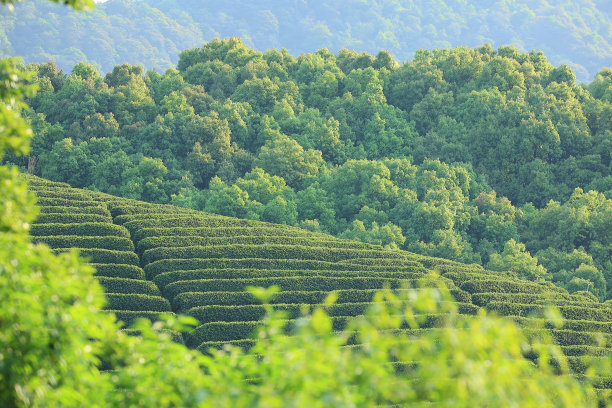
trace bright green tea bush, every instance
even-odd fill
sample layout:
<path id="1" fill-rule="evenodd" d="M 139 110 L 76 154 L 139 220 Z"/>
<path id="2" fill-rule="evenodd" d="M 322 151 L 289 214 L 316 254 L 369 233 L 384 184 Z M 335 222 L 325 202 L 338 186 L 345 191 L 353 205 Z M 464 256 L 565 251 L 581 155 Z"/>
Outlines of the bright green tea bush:
<path id="1" fill-rule="evenodd" d="M 152 295 L 157 296 L 161 294 L 158 288 L 153 282 L 141 280 L 115 277 L 104 277 L 98 276 L 98 280 L 105 290 L 106 293 L 123 294 L 137 294 Z"/>
<path id="2" fill-rule="evenodd" d="M 490 292 L 517 293 L 539 294 L 545 292 L 557 292 L 566 293 L 564 290 L 553 285 L 548 285 L 538 284 L 527 281 L 522 281 L 518 280 L 514 281 L 510 281 L 502 279 L 488 278 L 483 278 L 481 279 L 468 281 L 460 285 L 461 288 L 473 294 L 475 293 Z"/>
<path id="3" fill-rule="evenodd" d="M 82 206 L 75 207 L 75 206 L 66 207 L 60 206 L 45 206 L 40 208 L 40 214 L 55 213 L 67 213 L 76 214 L 80 213 L 87 214 L 97 214 L 99 215 L 110 216 L 110 212 L 106 208 L 96 204 L 92 205 Z"/>
<path id="4" fill-rule="evenodd" d="M 195 319 L 168 319 L 166 324 L 137 319 L 133 328 L 121 330 L 111 314 L 102 310 L 105 302 L 101 287 L 93 277 L 93 268 L 84 265 L 74 250 L 58 254 L 44 245 L 31 243 L 27 230 L 37 214 L 32 197 L 14 169 L 0 167 L 0 336 L 0 406 L 13 407 L 203 407 L 370 406 L 391 405 L 564 407 L 595 407 L 598 399 L 588 378 L 596 378 L 596 386 L 609 387 L 610 359 L 601 359 L 585 370 L 584 383 L 569 375 L 568 361 L 543 330 L 523 331 L 509 319 L 497 319 L 482 312 L 475 316 L 460 316 L 444 286 L 377 294 L 365 315 L 355 319 L 329 317 L 322 308 L 291 321 L 290 328 L 285 315 L 264 303 L 266 312 L 262 322 L 201 325 L 190 337 L 194 342 L 207 333 L 221 337 L 247 337 L 254 328 L 258 328 L 251 351 L 228 347 L 205 355 L 180 345 L 180 330 Z M 20 115 L 27 79 L 12 60 L 0 60 L 0 159 L 6 150 L 19 155 L 29 151 L 26 141 L 31 132 Z M 110 310 L 133 310 L 144 316 L 162 310 L 170 311 L 166 298 L 132 294 L 110 294 L 106 306 Z M 82 227 L 86 235 L 114 225 L 88 224 L 34 226 L 42 236 L 81 234 L 74 231 Z M 594 345 L 595 335 L 558 330 L 554 332 L 556 338 L 575 336 L 574 343 Z M 82 250 L 85 255 L 120 261 L 131 252 Z M 441 327 L 425 330 L 427 316 L 443 315 Z M 271 297 L 273 290 L 260 288 L 251 292 L 264 302 Z M 68 4 L 84 7 L 93 5 L 90 1 L 68 0 Z M 333 293 L 324 300 L 325 308 L 335 304 Z M 120 228 L 107 235 L 125 236 L 126 230 Z M 340 322 L 347 330 L 338 332 Z"/>
<path id="5" fill-rule="evenodd" d="M 134 252 L 110 250 L 94 248 L 78 248 L 80 255 L 94 263 L 121 264 L 135 265 L 135 266 L 139 265 L 139 261 L 138 257 Z M 59 248 L 54 250 L 57 252 L 64 252 L 68 250 L 68 248 Z"/>
<path id="6" fill-rule="evenodd" d="M 107 293 L 106 297 L 108 301 L 106 308 L 110 310 L 120 310 L 143 311 L 155 311 L 159 312 L 170 311 L 170 304 L 164 297 L 140 294 L 123 294 Z"/>
<path id="7" fill-rule="evenodd" d="M 139 266 L 133 265 L 111 264 L 90 263 L 96 270 L 95 275 L 100 277 L 104 276 L 131 279 L 145 279 L 145 275 L 143 270 Z"/>
<path id="8" fill-rule="evenodd" d="M 168 259 L 165 259 L 153 262 L 144 266 L 145 271 L 148 279 L 152 280 L 159 274 L 176 270 L 212 269 L 210 268 L 223 269 L 235 268 L 240 269 L 276 269 L 299 270 L 309 269 L 315 272 L 318 270 L 355 270 L 354 265 L 307 259 L 278 259 L 251 257 L 239 259 L 215 258 Z M 363 266 L 359 270 L 368 271 L 391 271 L 398 270 L 398 267 L 393 267 Z"/>
<path id="9" fill-rule="evenodd" d="M 168 314 L 168 312 L 139 311 L 127 310 L 105 310 L 109 313 L 113 313 L 116 317 L 117 322 L 121 322 L 123 327 L 129 327 L 133 325 L 138 319 L 147 319 L 153 322 L 157 321 L 162 314 Z"/>
<path id="10" fill-rule="evenodd" d="M 108 223 L 100 222 L 85 222 L 81 223 L 76 223 L 66 224 L 62 223 L 42 224 L 36 224 L 31 226 L 30 232 L 32 236 L 53 236 L 74 235 L 95 237 L 108 236 L 130 237 L 129 233 L 124 227 Z"/>
<path id="11" fill-rule="evenodd" d="M 333 262 L 352 257 L 364 257 L 368 256 L 384 258 L 401 258 L 405 255 L 400 252 L 385 251 L 379 250 L 338 248 L 330 247 L 288 245 L 255 245 L 232 244 L 219 246 L 198 246 L 174 248 L 156 248 L 145 251 L 142 256 L 142 260 L 145 265 L 152 262 L 164 259 L 216 258 L 246 258 L 250 257 L 257 258 L 284 259 L 309 259 Z"/>
<path id="12" fill-rule="evenodd" d="M 112 218 L 108 216 L 101 215 L 95 214 L 80 214 L 58 213 L 47 213 L 39 215 L 35 222 L 36 224 L 53 223 L 64 223 L 62 224 L 89 222 L 93 223 L 98 222 L 105 222 L 112 223 Z"/>
<path id="13" fill-rule="evenodd" d="M 586 307 L 574 306 L 563 306 L 557 306 L 564 318 L 574 320 L 592 320 L 604 322 L 608 322 L 612 321 L 612 308 L 602 309 L 598 309 Z M 488 310 L 495 311 L 503 315 L 520 315 L 525 316 L 543 311 L 546 306 L 540 305 L 500 302 L 491 302 L 486 305 Z"/>
<path id="14" fill-rule="evenodd" d="M 300 290 L 305 291 L 313 290 L 316 291 L 328 291 L 346 289 L 370 289 L 383 288 L 384 284 L 396 288 L 400 287 L 403 279 L 387 278 L 340 277 L 308 276 L 296 276 L 294 277 L 265 278 L 263 279 L 254 278 L 238 279 L 214 279 L 191 281 L 180 281 L 171 283 L 164 288 L 164 295 L 171 298 L 183 292 L 226 291 L 242 291 L 249 286 L 261 285 L 263 283 L 270 285 L 278 285 L 281 290 L 290 291 Z"/>
<path id="15" fill-rule="evenodd" d="M 59 236 L 38 236 L 33 239 L 33 241 L 43 243 L 53 248 L 68 248 L 73 247 L 78 248 L 99 249 L 103 249 L 123 251 L 134 251 L 134 244 L 128 237 L 107 236 L 93 237 L 74 235 L 61 235 Z"/>
<path id="16" fill-rule="evenodd" d="M 138 242 L 138 252 L 141 253 L 149 249 L 164 247 L 163 248 L 197 246 L 222 246 L 234 244 L 252 245 L 256 246 L 263 245 L 285 245 L 312 246 L 357 249 L 362 249 L 368 247 L 362 243 L 354 241 L 333 239 L 319 239 L 319 237 L 299 237 L 279 235 L 263 236 L 251 235 L 243 236 L 237 235 L 229 237 L 187 236 L 159 236 L 146 238 Z"/>
<path id="17" fill-rule="evenodd" d="M 161 288 L 176 281 L 184 281 L 206 279 L 227 279 L 250 278 L 263 278 L 293 276 L 308 276 L 317 275 L 335 277 L 363 277 L 386 278 L 417 279 L 426 275 L 424 271 L 407 271 L 403 270 L 379 272 L 380 271 L 343 271 L 323 270 L 319 271 L 305 270 L 286 270 L 280 269 L 276 270 L 262 269 L 200 269 L 198 270 L 176 271 L 163 273 L 155 277 L 154 282 Z"/>
<path id="18" fill-rule="evenodd" d="M 223 227 L 183 227 L 171 228 L 167 227 L 151 228 L 143 228 L 138 230 L 133 233 L 134 240 L 138 242 L 145 239 L 163 236 L 171 236 L 175 237 L 188 236 L 199 236 L 212 238 L 217 237 L 248 236 L 280 236 L 324 238 L 330 239 L 329 235 L 317 234 L 302 229 L 292 228 L 280 224 L 272 226 L 264 226 L 258 225 L 251 227 L 237 227 L 230 225 Z"/>
<path id="19" fill-rule="evenodd" d="M 67 199 L 72 200 L 76 202 L 78 201 L 91 202 L 93 197 L 85 192 L 70 188 L 37 188 L 35 187 L 31 190 L 35 192 L 37 197 L 41 198 L 54 199 L 56 198 L 62 200 Z"/>
<path id="20" fill-rule="evenodd" d="M 98 203 L 96 203 L 92 199 L 88 200 L 76 200 L 68 198 L 55 197 L 53 198 L 42 197 L 37 199 L 37 204 L 41 206 L 56 207 L 63 207 L 86 206 L 91 206 Z"/>
<path id="21" fill-rule="evenodd" d="M 257 298 L 247 291 L 228 292 L 226 291 L 219 291 L 217 292 L 183 292 L 174 297 L 172 301 L 173 309 L 182 312 L 210 305 L 250 305 L 257 304 Z M 283 291 L 275 293 L 269 301 L 273 304 L 281 303 L 314 304 L 321 304 L 329 294 L 329 291 L 301 291 Z M 344 290 L 340 289 L 334 291 L 338 298 L 338 303 L 351 302 L 371 302 L 374 295 L 379 289 L 352 289 Z M 456 290 L 449 290 L 451 296 L 459 302 L 470 302 L 469 294 Z"/>

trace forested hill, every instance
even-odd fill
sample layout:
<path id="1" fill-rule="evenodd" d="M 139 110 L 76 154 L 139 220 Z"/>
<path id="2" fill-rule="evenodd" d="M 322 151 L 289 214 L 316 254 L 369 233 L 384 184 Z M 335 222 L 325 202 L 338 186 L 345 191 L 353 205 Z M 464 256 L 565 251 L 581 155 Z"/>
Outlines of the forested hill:
<path id="1" fill-rule="evenodd" d="M 111 0 L 98 6 L 96 11 L 85 15 L 47 4 L 45 0 L 33 0 L 15 5 L 15 13 L 2 9 L 0 30 L 0 53 L 23 56 L 26 62 L 42 62 L 53 59 L 66 71 L 79 61 L 89 62 L 105 73 L 118 63 L 142 64 L 147 69 L 165 69 L 177 63 L 178 50 L 199 45 L 215 37 L 240 36 L 248 45 L 260 50 L 284 47 L 293 55 L 326 47 L 333 52 L 346 48 L 374 53 L 386 48 L 397 60 L 404 61 L 412 57 L 417 49 L 447 48 L 457 46 L 477 46 L 488 42 L 496 48 L 500 45 L 515 45 L 522 51 L 543 50 L 553 64 L 568 64 L 574 69 L 579 80 L 590 81 L 596 72 L 612 60 L 612 8 L 607 0 L 469 1 L 450 0 L 438 1 L 410 0 L 353 0 L 329 2 L 272 0 L 260 1 L 236 0 Z"/>
<path id="2" fill-rule="evenodd" d="M 293 225 L 342 237 L 469 263 L 478 263 L 494 270 L 511 270 L 528 280 L 548 279 L 572 291 L 589 290 L 602 300 L 612 296 L 612 199 L 612 69 L 602 69 L 588 86 L 576 85 L 573 71 L 567 66 L 553 67 L 542 52 L 522 53 L 511 47 L 460 48 L 418 52 L 415 58 L 400 66 L 386 51 L 373 56 L 342 51 L 335 55 L 325 49 L 295 58 L 285 51 L 272 50 L 262 53 L 246 47 L 239 39 L 217 40 L 181 53 L 177 68 L 162 74 L 129 65 L 117 66 L 103 78 L 94 67 L 79 62 L 68 76 L 51 63 L 30 66 L 41 91 L 29 103 L 29 116 L 36 134 L 30 159 L 12 160 L 40 176 L 82 187 L 151 202 L 166 203 L 237 217 Z"/>

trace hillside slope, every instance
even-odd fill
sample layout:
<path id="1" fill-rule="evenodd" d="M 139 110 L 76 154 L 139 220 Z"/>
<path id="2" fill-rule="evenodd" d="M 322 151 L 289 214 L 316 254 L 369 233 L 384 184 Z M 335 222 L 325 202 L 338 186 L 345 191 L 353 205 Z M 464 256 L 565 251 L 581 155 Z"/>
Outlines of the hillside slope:
<path id="1" fill-rule="evenodd" d="M 551 329 L 551 333 L 568 357 L 574 371 L 579 375 L 584 371 L 581 356 L 610 356 L 612 345 L 612 306 L 597 302 L 588 295 L 571 294 L 551 284 L 525 281 L 508 274 L 489 272 L 478 266 L 457 263 L 340 239 L 287 226 L 226 217 L 165 205 L 156 205 L 73 188 L 66 185 L 28 176 L 31 190 L 37 194 L 41 213 L 30 231 L 36 241 L 46 243 L 58 251 L 77 247 L 94 264 L 109 301 L 107 308 L 128 324 L 136 317 L 155 319 L 160 312 L 175 312 L 195 316 L 201 323 L 194 331 L 183 336 L 187 346 L 205 351 L 229 342 L 247 347 L 251 344 L 249 338 L 264 310 L 246 290 L 248 286 L 280 286 L 280 292 L 271 300 L 280 308 L 286 310 L 291 318 L 299 316 L 304 305 L 320 305 L 330 291 L 338 291 L 338 302 L 327 309 L 336 327 L 341 329 L 348 318 L 362 313 L 370 303 L 375 290 L 385 287 L 400 289 L 405 282 L 413 284 L 436 269 L 457 301 L 460 313 L 475 314 L 482 308 L 509 316 L 531 331 L 538 330 L 535 323 L 544 321 L 535 317 L 548 304 L 556 305 L 565 319 L 564 327 Z M 603 393 L 612 389 L 612 377 L 598 379 L 596 385 Z M 437 316 L 427 316 L 423 330 L 436 330 Z"/>
<path id="2" fill-rule="evenodd" d="M 257 2 L 238 0 L 229 1 L 157 0 L 109 0 L 90 14 L 80 15 L 39 0 L 16 3 L 16 13 L 4 11 L 0 18 L 0 54 L 23 56 L 26 62 L 44 62 L 52 58 L 67 72 L 79 61 L 89 61 L 104 72 L 111 71 L 114 65 L 126 62 L 142 64 L 148 69 L 164 70 L 177 63 L 177 50 L 196 46 L 215 37 L 240 36 L 251 46 L 263 51 L 269 48 L 285 47 L 294 55 L 325 47 L 335 52 L 343 48 L 364 50 L 374 54 L 385 48 L 400 60 L 410 59 L 418 48 L 444 48 L 462 45 L 477 46 L 487 42 L 496 47 L 500 45 L 514 45 L 523 51 L 543 50 L 555 65 L 568 64 L 574 68 L 580 81 L 590 81 L 598 70 L 607 65 L 612 57 L 612 19 L 609 5 L 603 0 L 561 1 L 491 1 L 483 2 L 450 0 L 431 2 L 398 0 L 381 2 L 369 0 L 330 2 L 269 0 Z"/>

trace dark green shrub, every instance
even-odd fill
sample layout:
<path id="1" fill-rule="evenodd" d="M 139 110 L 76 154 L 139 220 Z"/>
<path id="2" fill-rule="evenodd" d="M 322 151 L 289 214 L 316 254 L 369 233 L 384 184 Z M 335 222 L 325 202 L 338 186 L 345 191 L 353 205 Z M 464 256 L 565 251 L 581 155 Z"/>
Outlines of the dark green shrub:
<path id="1" fill-rule="evenodd" d="M 572 320 L 564 319 L 562 323 L 561 327 L 557 327 L 547 319 L 535 317 L 525 317 L 511 316 L 511 318 L 521 326 L 531 327 L 535 326 L 540 327 L 545 327 L 551 329 L 559 328 L 567 330 L 590 332 L 612 333 L 612 322 L 605 322 L 589 320 Z"/>
<path id="2" fill-rule="evenodd" d="M 201 218 L 190 216 L 184 217 L 165 217 L 141 219 L 126 222 L 123 224 L 131 233 L 143 228 L 176 227 L 214 227 L 237 226 L 247 227 L 257 225 L 262 226 L 254 221 L 241 219 L 229 219 L 218 217 Z"/>
<path id="3" fill-rule="evenodd" d="M 216 341 L 220 342 L 236 340 L 242 340 L 248 338 L 261 323 L 257 321 L 246 322 L 220 322 L 206 323 L 199 326 L 186 336 L 186 344 L 191 347 L 197 347 L 206 342 Z M 345 326 L 348 320 L 346 317 L 332 317 L 332 326 L 334 330 L 342 330 Z M 422 328 L 418 329 L 399 329 L 395 331 L 406 333 L 412 333 L 416 335 L 423 333 L 429 330 L 435 330 L 435 328 Z M 288 319 L 287 322 L 286 330 L 290 332 L 296 320 Z M 432 321 L 439 319 L 438 315 L 429 319 Z"/>
<path id="4" fill-rule="evenodd" d="M 76 214 L 80 213 L 87 214 L 96 214 L 110 217 L 110 212 L 106 208 L 96 204 L 94 205 L 89 205 L 76 207 L 72 206 L 68 207 L 60 206 L 56 206 L 40 207 L 40 214 L 55 213 L 69 213 Z"/>
<path id="5" fill-rule="evenodd" d="M 92 236 L 109 236 L 130 237 L 129 233 L 124 227 L 108 223 L 95 222 L 95 223 L 89 222 L 85 223 L 57 224 L 58 223 L 32 225 L 29 233 L 33 236 L 56 236 L 69 235 Z"/>
<path id="6" fill-rule="evenodd" d="M 274 285 L 278 285 L 281 291 L 328 291 L 346 289 L 374 289 L 381 288 L 386 285 L 392 288 L 397 288 L 401 287 L 404 280 L 391 278 L 371 278 L 355 277 L 351 278 L 341 277 L 309 276 L 311 277 L 300 276 L 296 277 L 268 278 L 238 279 L 214 279 L 190 281 L 182 281 L 174 282 L 166 286 L 163 291 L 163 295 L 171 299 L 177 295 L 184 292 L 189 292 L 244 291 L 246 287 L 251 286 L 268 287 Z M 405 283 L 410 283 L 410 281 L 405 281 Z"/>
<path id="7" fill-rule="evenodd" d="M 27 174 L 20 175 L 26 179 L 30 187 L 52 187 L 69 188 L 71 187 L 68 183 L 51 181 L 46 179 L 39 178 L 39 177 Z"/>
<path id="8" fill-rule="evenodd" d="M 550 285 L 540 284 L 528 281 L 515 280 L 513 281 L 501 278 L 486 278 L 467 281 L 460 285 L 461 288 L 472 294 L 479 293 L 493 292 L 516 293 L 522 293 L 537 294 L 550 291 L 568 293 L 563 289 L 559 288 L 551 284 Z"/>
<path id="9" fill-rule="evenodd" d="M 69 188 L 37 188 L 35 187 L 30 189 L 35 193 L 37 197 L 42 198 L 52 198 L 67 199 L 75 201 L 92 201 L 92 197 L 88 194 L 81 190 L 77 190 Z"/>
<path id="10" fill-rule="evenodd" d="M 134 251 L 134 247 L 133 243 L 129 238 L 112 236 L 95 237 L 72 235 L 65 235 L 63 236 L 38 236 L 33 239 L 33 241 L 43 243 L 52 248 L 67 248 L 71 247 L 80 248 L 93 248 L 114 250 L 127 251 Z"/>
<path id="11" fill-rule="evenodd" d="M 140 318 L 144 318 L 149 320 L 153 322 L 158 320 L 160 314 L 165 312 L 138 311 L 112 310 L 107 311 L 116 314 L 117 320 L 123 322 L 123 327 L 128 328 L 133 324 L 136 319 Z"/>
<path id="12" fill-rule="evenodd" d="M 606 322 L 583 320 L 564 320 L 562 328 L 569 330 L 591 332 L 600 332 L 605 333 L 612 334 L 612 322 Z M 552 324 L 549 324 L 548 327 L 553 328 Z"/>
<path id="13" fill-rule="evenodd" d="M 171 214 L 176 213 L 178 214 L 187 213 L 202 214 L 196 211 L 174 206 L 166 205 L 143 203 L 137 205 L 118 202 L 115 203 L 111 203 L 111 214 L 115 217 L 122 215 L 153 213 L 162 213 Z"/>
<path id="14" fill-rule="evenodd" d="M 558 292 L 545 292 L 536 294 L 524 293 L 511 293 L 495 292 L 475 293 L 471 295 L 474 303 L 481 306 L 485 306 L 491 302 L 512 302 L 525 304 L 534 303 L 540 303 L 563 304 L 569 301 L 571 295 Z"/>
<path id="15" fill-rule="evenodd" d="M 499 272 L 494 274 L 488 271 L 481 271 L 469 269 L 470 270 L 461 270 L 454 266 L 441 266 L 443 267 L 436 268 L 442 275 L 448 278 L 453 280 L 459 286 L 466 282 L 471 280 L 486 279 L 508 279 L 512 280 L 517 278 L 516 277 L 503 273 Z"/>
<path id="16" fill-rule="evenodd" d="M 108 294 L 106 295 L 108 302 L 106 309 L 113 310 L 151 311 L 159 312 L 170 311 L 170 304 L 164 297 L 139 294 Z"/>
<path id="17" fill-rule="evenodd" d="M 216 258 L 194 258 L 192 259 L 167 259 L 156 261 L 145 266 L 144 269 L 149 280 L 153 280 L 158 274 L 171 271 L 180 270 L 213 269 L 274 269 L 297 270 L 311 270 L 315 271 L 320 270 L 355 270 L 355 265 L 313 260 L 289 259 L 268 259 L 256 258 L 238 259 Z M 400 270 L 396 267 L 363 266 L 358 269 L 365 271 L 395 271 Z"/>
<path id="18" fill-rule="evenodd" d="M 188 314 L 196 318 L 202 323 L 206 323 L 218 321 L 227 322 L 254 321 L 259 320 L 265 315 L 265 308 L 261 305 L 234 305 L 230 306 L 205 306 L 189 309 Z M 320 304 L 311 304 L 313 305 L 295 303 L 285 304 L 274 304 L 275 310 L 282 310 L 288 313 L 288 319 L 296 318 L 302 315 L 303 313 L 318 307 L 323 308 L 331 317 L 350 317 L 362 314 L 373 304 L 369 302 L 363 302 L 359 303 L 339 303 L 328 306 L 324 306 Z M 427 319 L 422 323 L 421 327 L 430 327 L 435 325 L 439 322 L 442 315 L 431 315 L 431 318 Z"/>
<path id="19" fill-rule="evenodd" d="M 72 223 L 82 223 L 87 222 L 91 223 L 100 222 L 104 223 L 105 222 L 112 223 L 112 220 L 110 216 L 106 216 L 95 214 L 79 214 L 57 213 L 48 213 L 46 214 L 40 214 L 35 221 L 34 224 L 54 223 L 61 223 L 65 224 Z"/>
<path id="20" fill-rule="evenodd" d="M 574 320 L 591 320 L 608 322 L 612 320 L 612 309 L 595 309 L 587 307 L 573 306 L 557 306 L 557 307 L 565 319 Z M 522 304 L 503 302 L 489 302 L 486 307 L 488 310 L 495 311 L 503 315 L 511 315 L 526 316 L 532 314 L 542 313 L 545 307 L 544 305 L 530 304 Z"/>
<path id="21" fill-rule="evenodd" d="M 176 281 L 182 281 L 206 279 L 226 279 L 249 278 L 261 278 L 295 276 L 322 276 L 345 277 L 362 277 L 416 279 L 426 276 L 424 272 L 418 271 L 398 271 L 374 272 L 370 271 L 366 272 L 357 270 L 353 271 L 331 271 L 323 270 L 319 271 L 305 270 L 288 270 L 280 269 L 276 270 L 262 269 L 201 269 L 195 270 L 166 272 L 155 277 L 154 282 L 161 288 Z"/>
<path id="22" fill-rule="evenodd" d="M 179 332 L 172 330 L 162 329 L 161 328 L 160 333 L 164 333 L 169 335 L 171 340 L 176 343 L 184 344 L 183 335 Z M 126 329 L 121 329 L 121 332 L 131 336 L 140 336 L 141 332 L 137 330 L 128 328 Z M 168 313 L 163 313 L 166 314 L 170 314 Z"/>
<path id="23" fill-rule="evenodd" d="M 135 265 L 139 265 L 139 261 L 138 257 L 134 252 L 122 251 L 118 251 L 102 249 L 81 248 L 77 248 L 79 251 L 81 256 L 87 258 L 94 263 L 120 264 Z M 70 248 L 60 248 L 54 250 L 57 252 L 64 252 L 70 250 Z"/>
<path id="24" fill-rule="evenodd" d="M 562 350 L 566 356 L 583 356 L 587 355 L 598 356 L 605 356 L 610 354 L 610 349 L 605 347 L 601 347 L 581 345 L 576 345 L 574 346 L 561 346 Z"/>
<path id="25" fill-rule="evenodd" d="M 314 236 L 329 237 L 328 235 L 314 235 L 306 230 L 294 229 L 290 229 L 286 226 L 280 224 L 267 227 L 260 227 L 256 226 L 250 227 L 235 227 L 231 226 L 223 227 L 182 227 L 172 228 L 168 227 L 146 228 L 142 228 L 134 232 L 134 240 L 138 242 L 148 237 L 161 236 L 196 236 L 219 237 L 246 236 L 283 236 L 310 237 Z"/>
<path id="26" fill-rule="evenodd" d="M 204 342 L 215 341 L 221 341 L 240 340 L 248 338 L 255 328 L 259 326 L 260 322 L 217 322 L 213 323 L 209 323 L 199 326 L 190 333 L 186 335 L 186 346 L 193 348 L 199 346 Z"/>
<path id="27" fill-rule="evenodd" d="M 156 296 L 160 296 L 160 291 L 154 283 L 149 281 L 111 277 L 98 277 L 98 280 L 104 288 L 107 294 L 113 293 L 116 294 L 140 294 Z"/>
<path id="28" fill-rule="evenodd" d="M 234 244 L 222 246 L 198 246 L 175 248 L 156 248 L 145 251 L 142 256 L 142 261 L 145 265 L 152 262 L 164 259 L 216 258 L 252 258 L 285 259 L 308 259 L 335 262 L 346 258 L 359 257 L 402 258 L 403 254 L 398 251 L 380 251 L 364 249 L 352 249 L 288 245 L 248 245 Z"/>
<path id="29" fill-rule="evenodd" d="M 173 308 L 178 311 L 183 312 L 193 308 L 210 305 L 256 305 L 261 303 L 247 291 L 227 292 L 186 292 L 178 294 L 172 301 Z M 289 291 L 279 292 L 274 295 L 270 301 L 273 304 L 285 303 L 286 304 L 298 303 L 307 304 L 318 304 L 323 302 L 329 294 L 329 291 L 301 291 Z M 336 290 L 337 297 L 337 303 L 366 302 L 370 302 L 378 289 L 350 289 L 348 290 Z M 460 302 L 460 305 L 469 305 L 469 297 L 463 298 L 464 292 L 456 290 L 451 290 L 451 295 Z M 476 311 L 477 306 L 466 306 L 465 313 L 471 314 L 472 311 Z"/>
<path id="30" fill-rule="evenodd" d="M 607 344 L 611 344 L 612 336 L 608 334 L 599 333 L 581 332 L 569 330 L 551 330 L 550 332 L 556 340 L 561 346 L 582 345 L 599 346 L 603 340 Z M 525 329 L 525 331 L 529 331 L 529 329 Z"/>
<path id="31" fill-rule="evenodd" d="M 197 348 L 197 350 L 207 355 L 209 349 L 222 349 L 226 345 L 230 345 L 241 348 L 247 350 L 251 348 L 255 344 L 255 340 L 234 340 L 230 341 L 216 341 L 204 342 L 200 344 Z"/>
<path id="32" fill-rule="evenodd" d="M 135 265 L 115 264 L 110 264 L 90 263 L 96 269 L 95 276 L 103 277 L 101 276 L 133 279 L 137 279 L 144 280 L 145 276 L 144 271 L 140 267 Z"/>
<path id="33" fill-rule="evenodd" d="M 138 253 L 142 253 L 149 249 L 159 248 L 199 246 L 223 246 L 232 244 L 255 245 L 287 245 L 310 246 L 361 249 L 365 248 L 364 244 L 354 241 L 333 239 L 331 236 L 328 240 L 321 240 L 311 237 L 271 236 L 259 236 L 251 235 L 249 236 L 217 237 L 197 236 L 168 236 L 148 237 L 138 242 Z"/>
<path id="34" fill-rule="evenodd" d="M 405 253 L 406 256 L 403 258 L 396 258 L 382 259 L 374 257 L 375 258 L 355 258 L 342 260 L 337 263 L 342 264 L 347 264 L 355 266 L 382 266 L 393 267 L 391 266 L 401 267 L 403 266 L 408 267 L 412 266 L 415 267 L 419 267 L 423 270 L 423 265 L 419 262 L 415 260 L 410 260 L 410 253 Z M 370 248 L 375 249 L 382 249 L 377 246 L 370 246 Z"/>
<path id="35" fill-rule="evenodd" d="M 194 212 L 189 213 L 185 212 L 170 212 L 157 208 L 149 209 L 151 210 L 131 214 L 117 215 L 114 219 L 115 223 L 123 225 L 128 222 L 137 221 L 144 221 L 160 219 L 166 220 L 167 219 L 172 220 L 171 223 L 177 223 L 181 224 L 189 220 L 198 220 L 206 223 L 209 220 L 219 220 L 218 216 L 210 214 Z"/>
<path id="36" fill-rule="evenodd" d="M 468 265 L 464 264 L 454 261 L 442 258 L 437 258 L 423 255 L 419 254 L 414 254 L 415 259 L 422 263 L 426 267 L 432 269 L 441 268 L 445 266 L 451 267 L 464 268 L 467 266 L 476 270 L 484 270 L 484 268 L 477 264 L 472 264 Z"/>
<path id="37" fill-rule="evenodd" d="M 258 321 L 265 315 L 265 308 L 261 305 L 246 305 L 244 306 L 208 306 L 190 311 L 190 315 L 201 321 L 203 324 L 215 322 L 241 322 Z M 325 308 L 331 317 L 349 317 L 363 314 L 366 309 L 372 303 L 347 303 L 329 306 Z M 289 319 L 294 319 L 302 315 L 304 311 L 309 309 L 311 305 L 297 304 L 276 304 L 274 309 L 286 311 Z M 341 319 L 335 319 L 339 322 Z M 318 305 L 312 305 L 313 307 Z"/>
<path id="38" fill-rule="evenodd" d="M 41 197 L 37 199 L 37 204 L 40 206 L 49 206 L 54 207 L 52 206 L 67 207 L 92 206 L 99 203 L 92 200 L 77 200 L 66 198 L 59 198 L 61 197 L 53 198 Z"/>

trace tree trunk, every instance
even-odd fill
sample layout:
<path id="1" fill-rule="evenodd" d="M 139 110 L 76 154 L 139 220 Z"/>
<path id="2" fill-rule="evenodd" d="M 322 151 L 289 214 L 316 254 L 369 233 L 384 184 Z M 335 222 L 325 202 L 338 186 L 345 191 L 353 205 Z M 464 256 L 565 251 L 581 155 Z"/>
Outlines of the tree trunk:
<path id="1" fill-rule="evenodd" d="M 28 161 L 27 173 L 30 174 L 34 174 L 34 170 L 38 160 L 38 157 L 36 156 L 29 156 Z"/>

